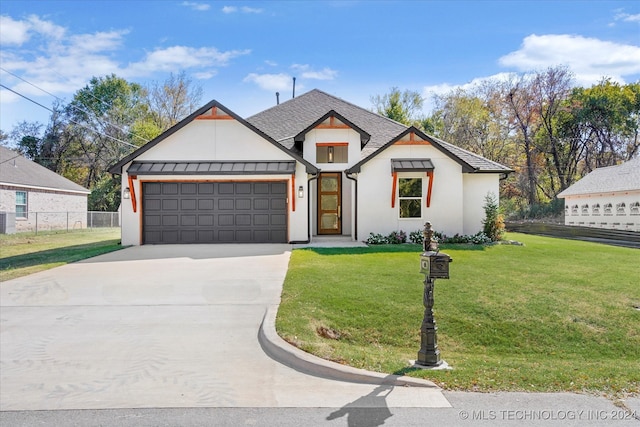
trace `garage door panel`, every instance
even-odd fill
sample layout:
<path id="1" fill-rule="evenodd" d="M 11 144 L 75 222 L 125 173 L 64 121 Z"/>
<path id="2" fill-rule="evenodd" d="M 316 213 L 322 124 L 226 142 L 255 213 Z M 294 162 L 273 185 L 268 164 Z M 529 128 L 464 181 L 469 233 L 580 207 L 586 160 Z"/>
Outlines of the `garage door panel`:
<path id="1" fill-rule="evenodd" d="M 198 202 L 198 210 L 213 210 L 215 205 L 215 203 L 213 199 L 206 198 L 208 199 L 199 199 Z"/>
<path id="2" fill-rule="evenodd" d="M 183 226 L 195 226 L 196 224 L 196 215 L 181 215 L 180 220 L 180 225 Z"/>
<path id="3" fill-rule="evenodd" d="M 251 204 L 251 199 L 245 198 L 241 198 L 243 199 L 236 199 L 235 204 L 235 209 L 238 210 L 250 210 L 251 208 L 252 202 Z"/>
<path id="4" fill-rule="evenodd" d="M 164 227 L 177 226 L 178 224 L 178 215 L 162 215 L 162 226 Z"/>
<path id="5" fill-rule="evenodd" d="M 240 215 L 236 215 L 235 218 L 235 224 L 238 226 L 251 226 L 251 215 L 249 214 L 244 214 Z"/>
<path id="6" fill-rule="evenodd" d="M 218 186 L 218 194 L 234 194 L 234 184 L 232 183 L 219 183 Z"/>
<path id="7" fill-rule="evenodd" d="M 233 210 L 235 205 L 234 200 L 235 199 L 230 199 L 227 198 L 223 199 L 219 199 L 218 202 L 218 209 L 221 210 Z"/>
<path id="8" fill-rule="evenodd" d="M 271 230 L 270 233 L 269 241 L 286 241 L 287 239 L 287 235 L 286 230 Z"/>
<path id="9" fill-rule="evenodd" d="M 196 230 L 192 229 L 188 229 L 190 230 L 181 230 L 180 233 L 180 243 L 197 243 L 197 234 Z"/>
<path id="10" fill-rule="evenodd" d="M 189 210 L 197 210 L 197 200 L 193 199 L 182 199 L 181 202 L 180 206 L 182 211 Z"/>
<path id="11" fill-rule="evenodd" d="M 265 242 L 281 243 L 287 241 L 287 182 L 213 182 L 203 183 L 179 182 L 169 183 L 143 183 L 143 243 L 160 243 L 164 244 L 177 243 L 252 243 Z"/>
<path id="12" fill-rule="evenodd" d="M 180 186 L 182 195 L 195 194 L 197 194 L 198 189 L 196 183 L 182 183 Z"/>
<path id="13" fill-rule="evenodd" d="M 162 183 L 162 194 L 165 195 L 176 195 L 178 194 L 179 186 L 177 183 Z"/>
<path id="14" fill-rule="evenodd" d="M 163 200 L 162 201 L 162 210 L 165 211 L 171 210 L 175 211 L 178 210 L 178 200 L 176 199 L 165 199 Z"/>
<path id="15" fill-rule="evenodd" d="M 205 195 L 213 195 L 214 193 L 214 184 L 212 183 L 199 183 L 198 186 L 198 194 Z"/>
<path id="16" fill-rule="evenodd" d="M 146 200 L 145 210 L 148 211 L 160 211 L 161 209 L 161 200 L 157 199 L 150 199 L 150 198 Z"/>
<path id="17" fill-rule="evenodd" d="M 270 215 L 270 225 L 275 226 L 282 226 L 286 224 L 286 215 L 281 215 L 274 214 Z"/>
<path id="18" fill-rule="evenodd" d="M 270 192 L 270 184 L 268 183 L 255 183 L 254 186 L 254 194 L 269 194 Z"/>
<path id="19" fill-rule="evenodd" d="M 199 214 L 198 217 L 198 225 L 201 226 L 213 226 L 214 224 L 214 216 L 210 214 Z"/>

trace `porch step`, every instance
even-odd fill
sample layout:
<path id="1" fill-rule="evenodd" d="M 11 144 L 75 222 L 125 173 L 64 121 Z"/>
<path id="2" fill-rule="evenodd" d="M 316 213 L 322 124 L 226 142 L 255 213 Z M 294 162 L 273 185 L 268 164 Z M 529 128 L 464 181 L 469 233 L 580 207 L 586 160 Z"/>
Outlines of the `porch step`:
<path id="1" fill-rule="evenodd" d="M 358 241 L 353 241 L 351 236 L 313 236 L 311 242 L 307 244 L 293 244 L 294 250 L 295 248 L 318 247 L 333 248 L 356 247 L 367 247 L 367 245 L 362 242 Z"/>

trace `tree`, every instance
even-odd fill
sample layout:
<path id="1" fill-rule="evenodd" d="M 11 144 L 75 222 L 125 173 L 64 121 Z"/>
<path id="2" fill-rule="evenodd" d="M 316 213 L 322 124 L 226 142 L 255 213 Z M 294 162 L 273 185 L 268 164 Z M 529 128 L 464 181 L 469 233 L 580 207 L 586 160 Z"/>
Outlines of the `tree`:
<path id="1" fill-rule="evenodd" d="M 629 160 L 637 154 L 640 144 L 638 136 L 640 127 L 640 83 L 621 85 L 608 79 L 604 79 L 599 83 L 589 88 L 575 88 L 570 97 L 570 106 L 571 120 L 567 124 L 568 129 L 579 135 L 584 145 L 584 163 L 586 172 L 590 171 L 597 167 L 614 165 L 622 161 Z"/>
<path id="2" fill-rule="evenodd" d="M 141 86 L 113 75 L 100 78 L 92 78 L 89 84 L 75 94 L 72 101 L 65 110 L 67 124 L 65 131 L 70 154 L 75 158 L 75 167 L 82 172 L 76 179 L 81 179 L 81 184 L 89 188 L 101 180 L 108 167 L 129 153 L 138 146 L 146 142 L 146 139 L 134 133 L 138 123 L 152 120 L 146 98 L 146 90 Z"/>
<path id="3" fill-rule="evenodd" d="M 388 94 L 372 96 L 370 99 L 374 107 L 374 111 L 381 115 L 385 116 L 391 119 L 408 126 L 420 123 L 423 100 L 419 93 L 415 91 L 406 90 L 402 93 L 397 87 L 393 87 Z"/>
<path id="4" fill-rule="evenodd" d="M 535 87 L 535 80 L 532 75 L 523 75 L 511 79 L 504 84 L 504 100 L 510 115 L 510 119 L 517 130 L 518 136 L 517 141 L 521 147 L 525 158 L 524 174 L 526 181 L 525 194 L 529 205 L 535 205 L 538 201 L 537 190 L 537 176 L 539 172 L 537 155 L 533 138 L 539 127 L 539 113 L 537 112 L 534 95 Z"/>
<path id="5" fill-rule="evenodd" d="M 571 149 L 576 147 L 566 143 L 557 130 L 557 126 L 560 111 L 571 89 L 572 83 L 572 75 L 567 67 L 557 67 L 549 68 L 544 72 L 536 73 L 534 80 L 533 89 L 534 100 L 541 125 L 536 145 L 539 150 L 549 155 L 545 160 L 548 165 L 547 170 L 549 178 L 548 182 L 550 192 L 546 193 L 549 198 L 553 198 L 558 192 L 567 188 L 571 171 L 574 167 L 577 153 Z M 555 178 L 559 183 L 559 189 L 556 188 Z"/>
<path id="6" fill-rule="evenodd" d="M 159 130 L 163 131 L 169 128 L 194 111 L 199 107 L 203 92 L 202 87 L 194 84 L 186 75 L 184 71 L 176 75 L 172 74 L 161 84 L 155 82 L 148 89 L 148 102 L 154 118 L 154 122 Z"/>

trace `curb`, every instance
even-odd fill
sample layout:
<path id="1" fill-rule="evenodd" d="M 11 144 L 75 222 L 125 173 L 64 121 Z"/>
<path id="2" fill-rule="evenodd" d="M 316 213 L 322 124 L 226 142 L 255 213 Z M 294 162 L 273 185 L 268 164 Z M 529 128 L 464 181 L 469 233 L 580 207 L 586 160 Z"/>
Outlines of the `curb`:
<path id="1" fill-rule="evenodd" d="M 275 323 L 277 311 L 277 306 L 268 306 L 258 332 L 258 340 L 264 352 L 274 360 L 302 373 L 333 380 L 366 384 L 429 388 L 440 389 L 436 384 L 430 381 L 398 375 L 378 373 L 343 365 L 323 359 L 305 352 L 286 342 L 276 332 Z"/>

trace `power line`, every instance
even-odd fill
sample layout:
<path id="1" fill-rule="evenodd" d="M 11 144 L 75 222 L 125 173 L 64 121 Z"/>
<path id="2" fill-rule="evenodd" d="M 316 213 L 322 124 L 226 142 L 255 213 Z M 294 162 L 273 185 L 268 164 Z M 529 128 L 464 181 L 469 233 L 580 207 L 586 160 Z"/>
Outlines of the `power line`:
<path id="1" fill-rule="evenodd" d="M 88 126 L 70 119 L 68 120 L 73 123 L 86 129 L 99 135 L 113 140 L 123 144 L 137 149 L 139 147 L 135 145 L 103 133 L 91 128 Z M 22 94 L 0 83 L 0 87 L 1 87 L 45 109 L 53 113 L 53 110 Z"/>
<path id="2" fill-rule="evenodd" d="M 24 82 L 41 91 L 53 97 L 62 102 L 65 100 L 49 92 L 21 77 L 7 70 L 0 66 L 0 70 L 1 70 Z M 135 134 L 132 132 L 128 132 L 121 128 L 109 122 L 110 125 L 124 133 L 129 133 L 133 136 L 145 142 L 145 144 L 148 140 Z M 85 110 L 70 103 L 69 105 L 75 109 L 80 111 L 86 114 L 96 116 L 95 112 Z M 110 108 L 110 106 L 106 101 L 102 100 L 89 92 L 89 95 L 96 99 L 104 105 Z"/>

